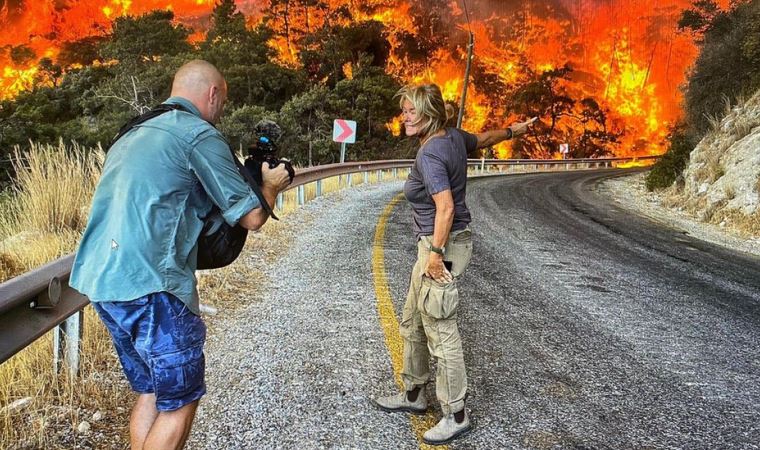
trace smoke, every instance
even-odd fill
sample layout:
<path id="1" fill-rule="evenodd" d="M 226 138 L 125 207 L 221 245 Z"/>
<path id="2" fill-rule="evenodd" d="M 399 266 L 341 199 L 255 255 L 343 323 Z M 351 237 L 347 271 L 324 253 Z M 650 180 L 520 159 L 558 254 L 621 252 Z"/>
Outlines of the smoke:
<path id="1" fill-rule="evenodd" d="M 0 2 L 0 20 L 4 23 L 14 21 L 19 18 L 23 11 L 23 0 L 4 0 Z"/>

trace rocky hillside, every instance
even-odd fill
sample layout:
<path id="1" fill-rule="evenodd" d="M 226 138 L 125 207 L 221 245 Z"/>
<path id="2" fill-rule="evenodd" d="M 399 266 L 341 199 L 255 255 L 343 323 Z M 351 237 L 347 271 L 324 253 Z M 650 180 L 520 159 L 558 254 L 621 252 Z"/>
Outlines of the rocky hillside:
<path id="1" fill-rule="evenodd" d="M 751 99 L 736 106 L 720 121 L 714 120 L 712 129 L 691 153 L 689 163 L 679 180 L 667 192 L 663 204 L 691 214 L 704 221 L 739 232 L 746 236 L 760 237 L 760 212 L 758 208 L 760 193 L 760 90 Z"/>

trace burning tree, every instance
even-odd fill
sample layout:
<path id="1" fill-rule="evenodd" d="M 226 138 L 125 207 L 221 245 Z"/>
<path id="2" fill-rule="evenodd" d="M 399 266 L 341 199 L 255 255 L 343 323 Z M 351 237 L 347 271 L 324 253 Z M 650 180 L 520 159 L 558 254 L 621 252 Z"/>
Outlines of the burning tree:
<path id="1" fill-rule="evenodd" d="M 611 144 L 617 143 L 620 133 L 608 132 L 606 115 L 595 99 L 588 97 L 578 100 L 571 96 L 568 85 L 571 79 L 572 68 L 566 65 L 561 68 L 545 71 L 534 80 L 526 83 L 516 90 L 509 108 L 513 112 L 525 117 L 539 117 L 539 121 L 534 124 L 533 130 L 529 135 L 517 142 L 513 149 L 516 157 L 549 159 L 558 153 L 559 145 L 566 142 L 570 145 L 572 156 L 582 158 L 605 156 L 612 153 Z"/>
<path id="2" fill-rule="evenodd" d="M 393 129 L 394 105 L 377 99 L 402 83 L 434 82 L 441 86 L 446 101 L 457 103 L 461 94 L 467 33 L 475 35 L 475 58 L 463 128 L 473 132 L 537 115 L 542 118 L 534 133 L 518 143 L 495 147 L 497 156 L 553 157 L 559 143 L 569 142 L 574 156 L 660 153 L 669 128 L 681 116 L 679 86 L 697 51 L 690 37 L 675 30 L 681 10 L 690 6 L 689 0 L 530 1 L 470 0 L 469 20 L 460 1 L 418 0 L 204 0 L 153 0 L 142 2 L 43 0 L 10 3 L 0 10 L 0 60 L 5 68 L 0 80 L 0 98 L 13 99 L 0 108 L 0 145 L 26 144 L 25 136 L 43 139 L 74 138 L 91 145 L 112 135 L 119 123 L 134 112 L 161 100 L 167 94 L 172 71 L 181 61 L 198 57 L 211 60 L 224 71 L 230 87 L 230 113 L 240 109 L 239 120 L 254 116 L 245 107 L 260 106 L 267 114 L 292 115 L 294 126 L 311 123 L 306 132 L 315 142 L 294 142 L 293 152 L 303 161 L 331 161 L 330 144 L 322 140 L 322 130 L 331 126 L 332 119 L 350 114 L 362 125 L 355 149 L 362 157 L 406 155 L 407 142 L 389 141 L 383 123 Z M 744 51 L 752 55 L 758 46 L 748 41 Z M 18 95 L 31 90 L 35 95 Z"/>

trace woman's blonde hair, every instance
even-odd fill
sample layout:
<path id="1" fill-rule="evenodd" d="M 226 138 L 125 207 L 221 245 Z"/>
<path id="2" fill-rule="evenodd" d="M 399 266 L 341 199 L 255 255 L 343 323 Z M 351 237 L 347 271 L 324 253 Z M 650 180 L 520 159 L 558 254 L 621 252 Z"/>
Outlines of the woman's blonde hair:
<path id="1" fill-rule="evenodd" d="M 421 137 L 429 136 L 446 127 L 447 123 L 454 116 L 454 109 L 451 105 L 444 102 L 440 88 L 435 84 L 423 84 L 421 85 L 408 85 L 404 87 L 397 92 L 396 97 L 400 98 L 399 104 L 402 109 L 404 102 L 408 100 L 413 106 L 418 116 L 418 120 L 414 125 L 419 127 Z"/>

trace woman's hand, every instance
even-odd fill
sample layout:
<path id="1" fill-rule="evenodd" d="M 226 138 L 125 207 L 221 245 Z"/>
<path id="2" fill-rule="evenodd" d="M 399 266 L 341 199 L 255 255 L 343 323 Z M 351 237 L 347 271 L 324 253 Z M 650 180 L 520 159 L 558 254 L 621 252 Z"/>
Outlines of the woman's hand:
<path id="1" fill-rule="evenodd" d="M 425 274 L 437 282 L 444 284 L 449 283 L 453 281 L 453 277 L 449 271 L 446 268 L 443 262 L 443 257 L 436 253 L 431 252 L 425 268 Z"/>
<path id="2" fill-rule="evenodd" d="M 509 127 L 512 131 L 512 136 L 515 137 L 526 133 L 530 125 L 534 123 L 539 117 L 534 117 L 529 120 L 524 122 L 518 122 L 513 124 Z"/>

